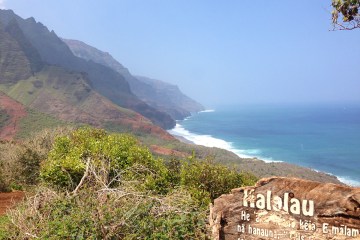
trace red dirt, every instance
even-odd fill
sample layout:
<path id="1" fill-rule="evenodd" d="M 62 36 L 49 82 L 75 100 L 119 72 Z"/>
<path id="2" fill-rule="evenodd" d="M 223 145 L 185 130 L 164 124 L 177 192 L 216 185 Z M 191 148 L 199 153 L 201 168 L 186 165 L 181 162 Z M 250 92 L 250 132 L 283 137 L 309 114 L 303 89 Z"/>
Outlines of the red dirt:
<path id="1" fill-rule="evenodd" d="M 167 156 L 171 155 L 179 157 L 186 157 L 189 155 L 186 153 L 170 149 L 156 145 L 151 145 L 150 147 L 152 151 L 158 154 L 163 155 L 167 155 Z"/>
<path id="2" fill-rule="evenodd" d="M 2 108 L 10 115 L 10 119 L 8 124 L 0 130 L 0 139 L 3 140 L 11 140 L 14 138 L 19 127 L 19 120 L 27 115 L 26 109 L 25 108 L 22 104 L 14 100 L 2 93 L 0 93 L 0 108 Z"/>
<path id="3" fill-rule="evenodd" d="M 14 191 L 16 192 L 4 193 L 0 193 L 0 215 L 4 215 L 9 208 L 13 207 L 15 203 L 19 202 L 24 199 L 25 195 L 24 192 L 18 191 Z"/>

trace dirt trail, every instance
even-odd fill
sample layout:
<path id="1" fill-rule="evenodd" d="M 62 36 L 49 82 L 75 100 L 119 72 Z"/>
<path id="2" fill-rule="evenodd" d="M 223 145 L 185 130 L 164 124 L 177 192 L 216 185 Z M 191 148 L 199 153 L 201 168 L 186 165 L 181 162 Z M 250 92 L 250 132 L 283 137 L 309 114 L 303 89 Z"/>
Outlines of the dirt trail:
<path id="1" fill-rule="evenodd" d="M 11 140 L 14 138 L 19 127 L 19 120 L 24 117 L 25 117 L 27 113 L 25 107 L 20 103 L 14 100 L 2 93 L 0 93 L 0 108 L 4 109 L 10 116 L 10 119 L 8 124 L 4 127 L 0 129 L 0 140 Z"/>
<path id="2" fill-rule="evenodd" d="M 9 208 L 14 206 L 14 204 L 22 200 L 25 196 L 24 192 L 19 191 L 15 191 L 15 192 L 4 193 L 0 193 L 0 216 L 4 214 L 8 209 Z"/>

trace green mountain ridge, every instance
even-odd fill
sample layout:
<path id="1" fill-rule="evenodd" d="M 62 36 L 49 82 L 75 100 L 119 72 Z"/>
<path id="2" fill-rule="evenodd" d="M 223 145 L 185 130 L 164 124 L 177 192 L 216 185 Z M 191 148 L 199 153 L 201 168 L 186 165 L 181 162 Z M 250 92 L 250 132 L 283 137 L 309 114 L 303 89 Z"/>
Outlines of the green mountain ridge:
<path id="1" fill-rule="evenodd" d="M 97 63 L 79 58 L 73 55 L 71 51 L 65 43 L 56 35 L 54 31 L 50 31 L 42 24 L 36 22 L 34 18 L 30 18 L 25 20 L 16 15 L 12 10 L 0 10 L 0 20 L 4 26 L 8 26 L 12 21 L 16 21 L 26 38 L 37 51 L 44 63 L 52 65 L 57 65 L 66 68 L 67 70 L 79 72 L 86 72 L 92 88 L 99 93 L 121 107 L 131 109 L 150 119 L 155 124 L 165 129 L 169 129 L 175 126 L 175 122 L 169 115 L 154 108 L 142 101 L 131 92 L 128 82 L 117 72 L 107 67 Z"/>
<path id="2" fill-rule="evenodd" d="M 28 40 L 14 19 L 8 22 L 6 29 L 0 20 L 0 90 L 8 96 L 24 105 L 24 106 L 37 112 L 47 114 L 65 122 L 71 122 L 79 124 L 83 123 L 98 127 L 102 127 L 111 126 L 119 129 L 143 132 L 167 139 L 172 138 L 167 132 L 154 125 L 151 121 L 130 109 L 124 108 L 114 103 L 94 90 L 93 85 L 88 73 L 70 70 L 60 66 L 50 65 L 43 62 L 38 52 Z M 148 110 L 145 104 L 138 101 L 144 109 L 142 111 L 147 111 L 151 114 L 157 114 Z M 159 126 L 165 119 L 159 119 Z M 128 99 L 131 104 L 137 104 L 132 102 Z M 36 122 L 33 123 L 35 127 Z"/>
<path id="3" fill-rule="evenodd" d="M 177 86 L 162 81 L 149 79 L 150 78 L 133 76 L 126 67 L 125 67 L 109 54 L 78 40 L 62 39 L 70 48 L 74 55 L 89 61 L 92 61 L 109 67 L 121 74 L 129 84 L 132 92 L 143 101 L 153 107 L 169 114 L 174 119 L 181 120 L 191 115 L 191 113 L 198 112 L 204 110 L 203 106 L 187 96 L 183 94 Z"/>
<path id="4" fill-rule="evenodd" d="M 14 40 L 8 32 L 6 32 L 0 20 L 0 40 L 1 38 L 0 45 L 0 83 L 13 83 L 17 82 L 17 80 L 21 79 L 25 79 L 31 76 L 32 74 L 30 62 L 21 48 L 17 41 Z"/>
<path id="5" fill-rule="evenodd" d="M 150 85 L 151 89 L 147 92 L 143 92 L 142 89 L 147 90 L 146 88 L 137 88 L 136 94 L 144 101 L 151 105 L 157 106 L 158 108 L 162 109 L 167 112 L 172 116 L 173 116 L 177 119 L 182 119 L 191 115 L 191 113 L 194 113 L 205 110 L 204 106 L 182 93 L 182 92 L 177 85 L 170 84 L 166 82 L 142 76 L 135 76 L 138 80 L 144 84 Z"/>

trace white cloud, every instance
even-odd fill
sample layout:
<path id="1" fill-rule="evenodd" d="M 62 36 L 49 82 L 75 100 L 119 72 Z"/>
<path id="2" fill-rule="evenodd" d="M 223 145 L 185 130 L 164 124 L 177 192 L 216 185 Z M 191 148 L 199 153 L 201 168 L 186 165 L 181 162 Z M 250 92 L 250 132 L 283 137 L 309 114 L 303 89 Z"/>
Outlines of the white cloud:
<path id="1" fill-rule="evenodd" d="M 5 1 L 7 0 L 0 0 L 0 9 L 5 9 Z"/>

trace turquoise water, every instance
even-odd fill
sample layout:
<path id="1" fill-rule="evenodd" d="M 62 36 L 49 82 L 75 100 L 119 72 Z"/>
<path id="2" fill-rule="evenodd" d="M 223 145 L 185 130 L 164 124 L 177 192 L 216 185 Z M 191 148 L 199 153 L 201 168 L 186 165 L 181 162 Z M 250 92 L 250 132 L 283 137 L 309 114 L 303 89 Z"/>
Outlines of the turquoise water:
<path id="1" fill-rule="evenodd" d="M 208 146 L 214 146 L 230 150 L 241 156 L 256 157 L 268 161 L 282 161 L 292 163 L 336 175 L 342 181 L 352 185 L 360 186 L 360 105 L 334 105 L 330 106 L 278 106 L 246 107 L 242 106 L 232 107 L 222 107 L 198 113 L 178 123 L 171 133 L 183 136 L 197 144 Z"/>

